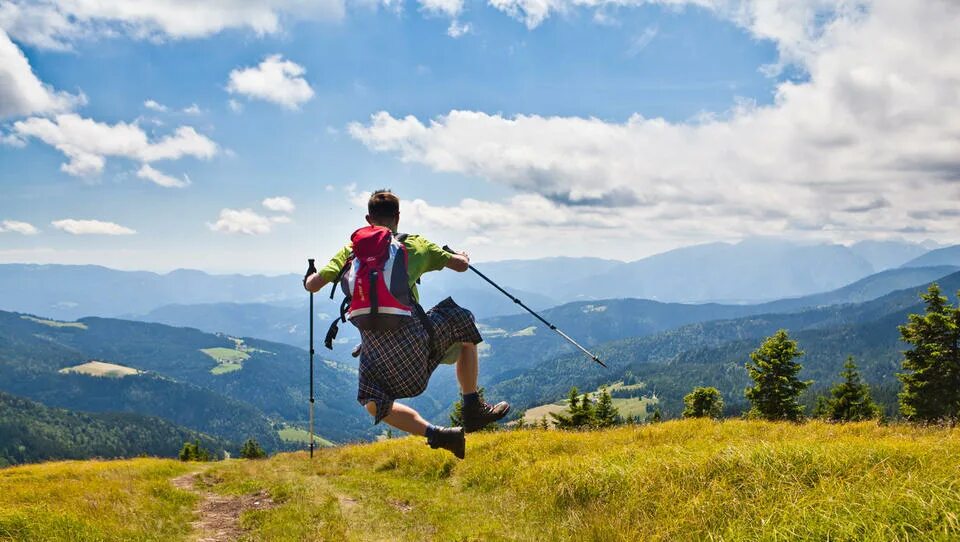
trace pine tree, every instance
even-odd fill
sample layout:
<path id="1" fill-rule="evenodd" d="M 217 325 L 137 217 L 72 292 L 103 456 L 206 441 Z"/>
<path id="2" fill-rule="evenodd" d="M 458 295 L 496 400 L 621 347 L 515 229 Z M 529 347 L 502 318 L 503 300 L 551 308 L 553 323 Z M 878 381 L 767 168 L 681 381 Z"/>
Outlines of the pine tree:
<path id="1" fill-rule="evenodd" d="M 803 355 L 796 341 L 790 339 L 786 330 L 781 329 L 765 340 L 757 350 L 750 354 L 752 362 L 748 362 L 746 367 L 755 385 L 745 390 L 745 396 L 753 404 L 749 414 L 763 419 L 799 421 L 803 415 L 802 408 L 798 401 L 799 394 L 813 382 L 800 380 L 797 376 L 802 367 L 795 359 Z"/>
<path id="2" fill-rule="evenodd" d="M 661 409 L 658 404 L 649 418 L 650 423 L 657 423 L 661 422 L 663 417 Z"/>
<path id="3" fill-rule="evenodd" d="M 863 381 L 857 369 L 852 356 L 848 356 L 841 375 L 845 380 L 831 388 L 831 397 L 826 399 L 823 415 L 828 419 L 841 422 L 874 419 L 880 416 L 880 409 L 873 401 L 870 395 L 869 388 Z M 818 409 L 822 408 L 818 403 Z"/>
<path id="4" fill-rule="evenodd" d="M 525 418 L 525 412 L 521 412 L 515 423 L 514 428 L 518 430 L 526 429 L 528 427 Z"/>
<path id="5" fill-rule="evenodd" d="M 539 428 L 543 430 L 548 430 L 550 427 L 550 425 L 546 417 L 547 416 L 542 416 L 539 423 Z"/>
<path id="6" fill-rule="evenodd" d="M 913 421 L 932 422 L 940 420 L 956 420 L 960 414 L 960 307 L 955 308 L 950 305 L 946 297 L 942 296 L 938 285 L 934 283 L 929 288 L 927 293 L 920 296 L 926 303 L 925 315 L 909 314 L 907 325 L 899 326 L 902 340 L 914 347 L 905 351 L 902 367 L 906 372 L 897 375 L 904 385 L 899 397 L 901 413 L 908 419 Z"/>
<path id="7" fill-rule="evenodd" d="M 258 459 L 266 457 L 267 454 L 255 439 L 249 438 L 243 445 L 240 452 L 240 457 L 246 459 Z"/>
<path id="8" fill-rule="evenodd" d="M 606 387 L 602 387 L 594 413 L 595 422 L 598 427 L 608 427 L 616 425 L 620 423 L 620 415 L 618 410 L 613 403 L 612 398 Z"/>
<path id="9" fill-rule="evenodd" d="M 589 393 L 585 393 L 581 398 L 581 404 L 579 412 L 579 416 L 573 416 L 574 426 L 580 428 L 594 425 L 596 421 L 594 407 Z"/>
<path id="10" fill-rule="evenodd" d="M 557 428 L 564 429 L 568 429 L 577 427 L 577 423 L 581 418 L 581 410 L 579 396 L 579 391 L 576 386 L 572 386 L 568 394 L 567 405 L 567 409 L 565 413 L 558 413 L 550 412 L 549 414 L 553 420 Z"/>
<path id="11" fill-rule="evenodd" d="M 697 418 L 702 417 L 721 418 L 723 410 L 723 401 L 720 391 L 713 387 L 696 387 L 689 394 L 684 397 L 685 408 L 682 414 L 683 418 Z"/>

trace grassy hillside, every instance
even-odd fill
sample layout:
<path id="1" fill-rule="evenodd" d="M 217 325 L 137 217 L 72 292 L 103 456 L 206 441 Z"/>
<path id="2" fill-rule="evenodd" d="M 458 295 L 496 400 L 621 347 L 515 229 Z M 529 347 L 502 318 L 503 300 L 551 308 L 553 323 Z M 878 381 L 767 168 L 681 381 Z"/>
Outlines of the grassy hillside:
<path id="1" fill-rule="evenodd" d="M 272 507 L 245 511 L 239 518 L 248 540 L 705 540 L 952 540 L 960 536 L 960 430 L 872 424 L 830 425 L 817 422 L 803 425 L 695 420 L 581 433 L 528 430 L 470 436 L 466 460 L 459 461 L 412 438 L 321 450 L 311 462 L 304 453 L 282 454 L 265 461 L 226 461 L 208 467 L 150 460 L 97 463 L 60 463 L 0 470 L 0 540 L 183 540 L 188 534 L 183 526 L 199 518 L 190 512 L 191 491 L 176 490 L 162 479 L 182 475 L 187 468 L 204 469 L 195 493 L 233 496 L 269 494 Z M 119 496 L 115 483 L 130 480 L 130 495 Z M 62 486 L 56 509 L 43 505 Z"/>

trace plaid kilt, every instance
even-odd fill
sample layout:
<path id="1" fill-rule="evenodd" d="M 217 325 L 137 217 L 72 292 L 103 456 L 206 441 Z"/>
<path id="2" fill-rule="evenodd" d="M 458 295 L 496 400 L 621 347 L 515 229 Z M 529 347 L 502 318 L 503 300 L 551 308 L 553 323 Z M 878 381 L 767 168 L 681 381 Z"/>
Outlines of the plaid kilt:
<path id="1" fill-rule="evenodd" d="M 425 313 L 435 327 L 435 344 L 431 345 L 429 334 L 417 317 L 407 318 L 403 327 L 396 330 L 382 331 L 361 331 L 362 343 L 360 356 L 358 402 L 362 405 L 374 400 L 377 408 L 374 423 L 379 423 L 390 411 L 395 399 L 417 396 L 425 390 L 431 376 L 449 347 L 454 344 L 467 342 L 475 344 L 482 342 L 482 338 L 474 322 L 474 317 L 470 311 L 459 306 L 449 296 Z"/>

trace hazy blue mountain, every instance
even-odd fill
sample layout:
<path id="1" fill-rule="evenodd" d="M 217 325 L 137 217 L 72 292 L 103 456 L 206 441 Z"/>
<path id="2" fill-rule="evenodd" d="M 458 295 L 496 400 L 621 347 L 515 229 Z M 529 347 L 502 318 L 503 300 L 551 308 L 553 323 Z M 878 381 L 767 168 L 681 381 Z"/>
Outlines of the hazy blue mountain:
<path id="1" fill-rule="evenodd" d="M 192 270 L 178 270 L 165 274 L 136 271 L 122 271 L 96 266 L 13 264 L 1 264 L 0 269 L 0 309 L 41 315 L 64 320 L 71 320 L 85 316 L 115 316 L 144 313 L 164 305 L 178 303 L 249 302 L 277 302 L 301 299 L 304 295 L 299 276 L 295 274 L 271 277 L 259 275 L 214 275 Z"/>
<path id="2" fill-rule="evenodd" d="M 801 244 L 777 239 L 755 238 L 734 244 L 714 243 L 681 248 L 618 266 L 589 278 L 568 283 L 560 289 L 566 296 L 582 294 L 596 299 L 628 297 L 680 302 L 753 302 L 799 296 L 831 290 L 872 274 L 874 266 L 843 245 Z"/>
<path id="3" fill-rule="evenodd" d="M 956 245 L 933 250 L 904 264 L 903 267 L 925 267 L 945 265 L 960 266 L 960 245 Z"/>
<path id="4" fill-rule="evenodd" d="M 757 305 L 758 313 L 772 313 L 793 312 L 798 310 L 850 303 L 859 303 L 875 299 L 895 291 L 925 284 L 960 270 L 960 266 L 938 266 L 936 267 L 925 267 L 890 269 L 874 274 L 833 291 L 796 298 L 780 300 Z"/>
<path id="5" fill-rule="evenodd" d="M 871 264 L 875 272 L 895 268 L 926 253 L 929 250 L 920 244 L 903 241 L 874 241 L 870 240 L 857 242 L 850 246 L 851 251 Z"/>
<path id="6" fill-rule="evenodd" d="M 604 273 L 625 263 L 621 261 L 587 257 L 552 257 L 528 260 L 510 260 L 476 263 L 475 267 L 495 282 L 514 288 L 526 295 L 537 294 L 553 300 L 559 300 L 556 294 L 558 286 Z M 489 292 L 491 287 L 470 271 L 465 278 L 465 282 Z M 516 292 L 512 292 L 529 305 L 532 304 Z M 448 275 L 441 278 L 448 280 L 452 278 Z M 569 296 L 564 295 L 563 299 L 569 300 Z M 538 303 L 537 299 L 532 299 L 533 303 Z"/>

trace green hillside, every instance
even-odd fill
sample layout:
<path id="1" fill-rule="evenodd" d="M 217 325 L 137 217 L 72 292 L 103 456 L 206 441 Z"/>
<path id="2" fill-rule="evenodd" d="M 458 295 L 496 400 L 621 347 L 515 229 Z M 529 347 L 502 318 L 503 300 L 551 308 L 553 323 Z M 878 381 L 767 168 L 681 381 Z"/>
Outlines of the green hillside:
<path id="1" fill-rule="evenodd" d="M 126 413 L 88 414 L 46 407 L 41 404 L 0 392 L 0 466 L 59 459 L 79 459 L 93 457 L 131 457 L 143 454 L 158 456 L 175 457 L 184 442 L 199 440 L 204 447 L 220 455 L 224 449 L 236 451 L 238 446 L 172 424 L 162 419 Z"/>
<path id="2" fill-rule="evenodd" d="M 76 326 L 50 325 L 46 319 L 0 311 L 0 390 L 58 407 L 96 412 L 122 411 L 162 417 L 185 427 L 240 443 L 251 435 L 272 450 L 282 446 L 274 428 L 274 420 L 304 425 L 307 417 L 308 391 L 307 353 L 299 348 L 253 339 L 235 339 L 191 329 L 105 318 L 83 318 Z M 371 424 L 355 400 L 356 378 L 352 370 L 319 360 L 316 365 L 317 433 L 331 440 L 341 441 L 360 438 L 370 432 Z M 95 359 L 144 372 L 122 378 L 103 378 L 60 371 Z M 245 358 L 238 370 L 217 374 L 212 371 L 221 363 L 203 351 L 236 351 L 242 343 Z"/>
<path id="3" fill-rule="evenodd" d="M 909 313 L 924 311 L 918 294 L 927 288 L 927 284 L 891 293 L 869 302 L 835 306 L 784 314 L 766 314 L 692 324 L 653 335 L 610 342 L 597 347 L 596 352 L 610 366 L 607 370 L 590 363 L 581 355 L 569 355 L 546 360 L 512 378 L 489 386 L 488 391 L 490 398 L 510 400 L 520 408 L 554 402 L 564 397 L 571 386 L 588 389 L 619 380 L 629 371 L 647 385 L 647 389 L 656 394 L 666 415 L 678 416 L 682 408 L 682 397 L 696 386 L 715 386 L 724 394 L 728 414 L 739 413 L 745 405 L 743 390 L 748 383 L 744 366 L 750 353 L 763 339 L 779 329 L 788 329 L 807 354 L 799 361 L 805 366 L 800 378 L 817 380 L 820 389 L 835 379 L 848 355 L 854 355 L 867 380 L 881 390 L 889 413 L 896 401 L 895 392 L 888 389 L 897 385 L 901 345 L 897 325 L 905 323 Z M 942 290 L 952 296 L 960 287 L 960 272 L 939 279 Z"/>
<path id="4" fill-rule="evenodd" d="M 960 430 L 863 423 L 846 425 L 690 420 L 581 433 L 529 430 L 470 435 L 466 460 L 424 446 L 421 439 L 409 438 L 320 450 L 311 462 L 305 453 L 283 454 L 261 461 L 232 460 L 207 466 L 158 460 L 56 463 L 0 469 L 0 540 L 46 541 L 190 540 L 203 535 L 215 512 L 232 508 L 240 521 L 217 523 L 217 527 L 247 541 L 414 541 L 445 540 L 495 541 L 732 540 L 957 540 L 960 531 Z"/>

